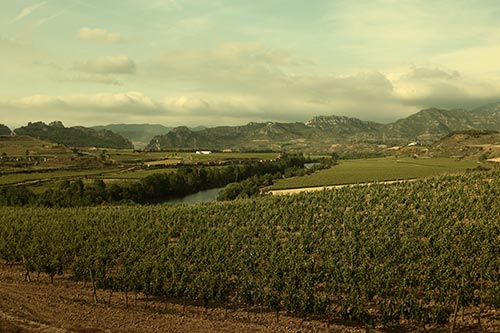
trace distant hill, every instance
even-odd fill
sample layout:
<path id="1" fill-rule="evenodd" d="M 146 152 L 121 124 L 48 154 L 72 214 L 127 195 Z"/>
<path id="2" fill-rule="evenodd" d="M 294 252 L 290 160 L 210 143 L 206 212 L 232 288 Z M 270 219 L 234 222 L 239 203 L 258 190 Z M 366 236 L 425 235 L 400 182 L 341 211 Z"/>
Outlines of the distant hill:
<path id="1" fill-rule="evenodd" d="M 0 124 L 0 135 L 9 135 L 11 134 L 11 130 L 6 126 L 2 124 Z"/>
<path id="2" fill-rule="evenodd" d="M 162 135 L 168 133 L 172 128 L 157 124 L 111 124 L 109 125 L 100 126 L 96 126 L 90 127 L 96 130 L 108 130 L 120 135 L 125 138 L 131 141 L 136 149 L 141 149 L 145 147 L 155 135 Z"/>
<path id="3" fill-rule="evenodd" d="M 158 124 L 110 124 L 108 125 L 103 125 L 90 127 L 96 130 L 108 130 L 118 134 L 131 141 L 136 149 L 143 149 L 150 142 L 153 137 L 166 134 L 174 128 L 168 127 Z M 190 130 L 195 131 L 199 131 L 206 128 L 202 126 L 198 126 L 200 127 L 190 128 Z"/>
<path id="4" fill-rule="evenodd" d="M 429 144 L 455 131 L 466 130 L 500 130 L 500 103 L 494 103 L 469 111 L 461 109 L 449 110 L 434 108 L 424 110 L 405 118 L 389 124 L 384 124 L 347 117 L 339 116 L 318 116 L 305 123 L 251 123 L 241 126 L 225 126 L 208 128 L 195 132 L 186 127 L 178 127 L 163 135 L 156 135 L 144 149 L 155 151 L 173 149 L 206 149 L 221 150 L 225 149 L 248 150 L 261 150 L 266 149 L 279 150 L 317 152 L 334 151 L 337 144 L 353 144 L 366 143 L 388 145 L 404 145 L 416 141 L 423 144 Z"/>
<path id="5" fill-rule="evenodd" d="M 430 146 L 427 155 L 434 157 L 452 157 L 464 159 L 479 160 L 495 159 L 500 157 L 500 133 L 496 131 L 478 131 L 472 130 L 470 131 L 462 131 L 454 132 L 442 138 Z"/>
<path id="6" fill-rule="evenodd" d="M 465 130 L 500 130 L 500 103 L 496 103 L 469 111 L 461 109 L 449 110 L 434 108 L 423 110 L 406 118 L 397 121 L 384 127 L 383 132 L 386 137 L 396 140 L 403 140 L 411 138 L 417 141 L 428 142 L 432 142 L 454 131 Z"/>
<path id="7" fill-rule="evenodd" d="M 14 130 L 17 135 L 25 135 L 40 139 L 73 147 L 90 147 L 113 148 L 133 148 L 132 143 L 118 134 L 112 132 L 107 130 L 97 130 L 78 126 L 65 128 L 61 121 L 54 121 L 48 125 L 42 122 L 28 123 L 28 125 Z"/>

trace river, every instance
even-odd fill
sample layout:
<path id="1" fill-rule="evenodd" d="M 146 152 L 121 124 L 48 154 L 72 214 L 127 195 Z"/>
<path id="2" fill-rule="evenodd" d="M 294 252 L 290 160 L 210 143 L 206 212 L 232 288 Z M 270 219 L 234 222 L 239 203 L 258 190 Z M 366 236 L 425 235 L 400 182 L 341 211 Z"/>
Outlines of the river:
<path id="1" fill-rule="evenodd" d="M 222 188 L 218 188 L 200 191 L 196 193 L 188 195 L 184 197 L 171 199 L 163 202 L 163 204 L 173 205 L 174 204 L 194 204 L 208 202 L 215 202 L 220 191 L 224 189 L 224 187 L 220 187 Z"/>

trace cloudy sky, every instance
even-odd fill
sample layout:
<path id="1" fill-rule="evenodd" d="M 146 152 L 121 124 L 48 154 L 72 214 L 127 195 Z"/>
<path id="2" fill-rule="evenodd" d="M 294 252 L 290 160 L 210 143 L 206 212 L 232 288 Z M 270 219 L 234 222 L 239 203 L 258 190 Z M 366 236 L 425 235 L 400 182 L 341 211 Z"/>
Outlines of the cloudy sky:
<path id="1" fill-rule="evenodd" d="M 500 1 L 494 0 L 131 0 L 0 0 L 0 122 L 15 127 L 34 121 L 62 120 L 66 125 L 92 125 L 114 123 L 158 123 L 166 125 L 233 125 L 256 121 L 305 121 L 315 115 L 344 115 L 388 123 L 427 107 L 469 108 L 500 100 Z"/>

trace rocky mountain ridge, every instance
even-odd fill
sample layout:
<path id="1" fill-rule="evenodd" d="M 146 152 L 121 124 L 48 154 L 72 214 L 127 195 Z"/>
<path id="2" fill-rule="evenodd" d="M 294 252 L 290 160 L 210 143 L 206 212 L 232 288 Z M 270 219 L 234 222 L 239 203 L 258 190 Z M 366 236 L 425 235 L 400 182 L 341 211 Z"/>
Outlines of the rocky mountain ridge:
<path id="1" fill-rule="evenodd" d="M 411 142 L 419 142 L 423 144 L 429 144 L 455 131 L 466 130 L 500 130 L 500 103 L 494 103 L 471 110 L 455 109 L 451 110 L 435 108 L 426 109 L 389 124 L 384 124 L 342 116 L 318 116 L 304 123 L 282 123 L 274 122 L 258 123 L 252 122 L 242 126 L 223 126 L 208 128 L 195 132 L 185 127 L 175 128 L 165 135 L 155 136 L 147 146 L 146 150 L 155 151 L 173 149 L 205 149 L 222 150 L 226 149 L 243 150 L 287 150 L 328 151 L 337 144 L 354 143 L 368 143 L 388 145 L 405 145 Z"/>

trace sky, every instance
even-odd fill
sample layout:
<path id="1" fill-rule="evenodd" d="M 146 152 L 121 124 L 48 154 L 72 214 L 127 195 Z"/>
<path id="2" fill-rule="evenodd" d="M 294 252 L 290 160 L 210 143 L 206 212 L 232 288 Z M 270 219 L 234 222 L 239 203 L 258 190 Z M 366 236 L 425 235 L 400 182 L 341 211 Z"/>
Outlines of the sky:
<path id="1" fill-rule="evenodd" d="M 14 128 L 24 125 L 28 122 L 61 120 L 66 126 L 120 123 L 158 123 L 167 126 L 194 126 L 241 125 L 253 121 L 304 122 L 317 115 L 341 115 L 386 123 L 405 117 L 422 109 L 432 107 L 469 109 L 500 100 L 500 1 L 492 0 L 135 0 L 0 0 L 0 122 Z"/>

